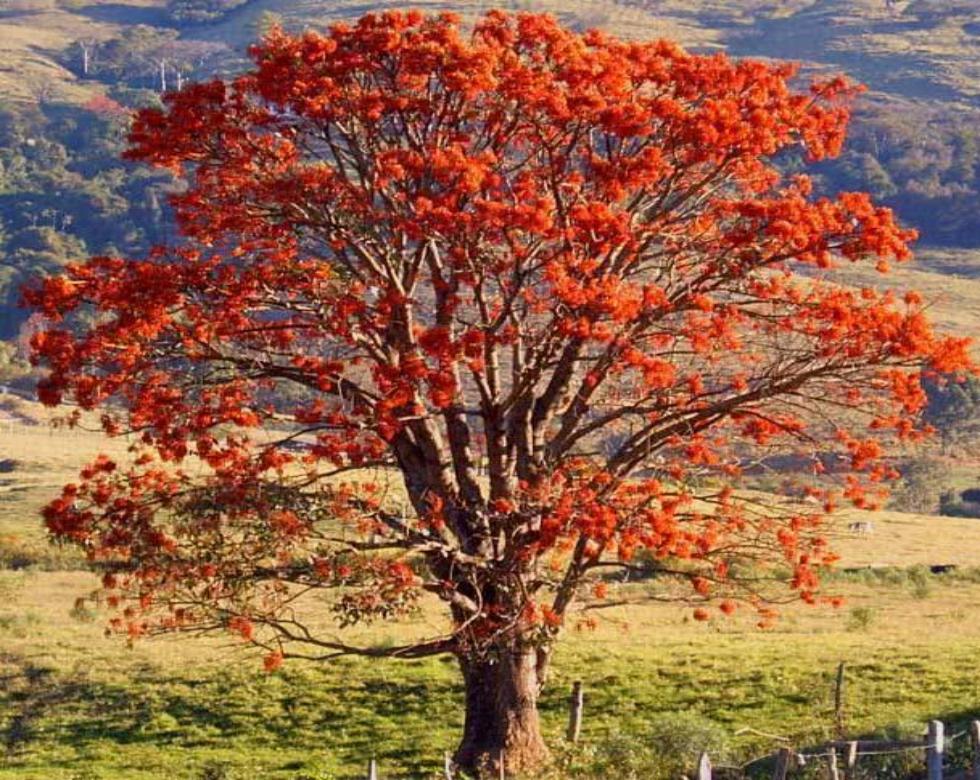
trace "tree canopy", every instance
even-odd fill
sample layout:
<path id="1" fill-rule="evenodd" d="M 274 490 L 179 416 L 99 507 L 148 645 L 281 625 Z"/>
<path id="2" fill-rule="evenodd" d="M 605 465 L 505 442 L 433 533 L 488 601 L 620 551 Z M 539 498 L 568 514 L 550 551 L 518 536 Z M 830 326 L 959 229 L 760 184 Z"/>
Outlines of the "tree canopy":
<path id="1" fill-rule="evenodd" d="M 852 87 L 839 78 L 796 90 L 793 66 L 690 54 L 670 42 L 626 43 L 599 32 L 572 33 L 545 15 L 490 13 L 465 34 L 455 16 L 389 12 L 295 37 L 274 29 L 252 52 L 254 68 L 233 81 L 191 85 L 139 114 L 128 157 L 171 170 L 189 183 L 172 201 L 185 241 L 138 258 L 95 257 L 27 292 L 50 325 L 32 338 L 37 359 L 50 367 L 39 393 L 49 405 L 71 396 L 84 409 L 100 409 L 108 433 L 136 432 L 140 453 L 132 469 L 100 458 L 44 512 L 54 538 L 80 545 L 103 567 L 110 601 L 124 609 L 113 625 L 134 636 L 159 630 L 229 630 L 266 649 L 269 669 L 291 656 L 457 654 L 467 682 L 467 721 L 459 759 L 467 767 L 507 746 L 508 762 L 533 763 L 543 751 L 533 706 L 556 638 L 579 597 L 602 602 L 604 570 L 635 567 L 638 553 L 683 584 L 700 620 L 712 598 L 728 614 L 740 598 L 772 620 L 766 584 L 783 575 L 792 598 L 817 600 L 818 571 L 833 561 L 821 525 L 839 497 L 872 507 L 891 471 L 882 459 L 889 441 L 916 439 L 922 373 L 968 368 L 967 341 L 932 333 L 918 295 L 836 286 L 829 278 L 837 264 L 905 261 L 914 235 L 863 193 L 815 198 L 806 176 L 782 177 L 776 162 L 793 149 L 818 162 L 841 151 Z M 302 622 L 301 595 L 329 587 L 340 624 L 403 615 L 427 593 L 445 602 L 450 615 L 444 634 L 397 647 L 357 647 Z M 805 453 L 827 484 L 807 489 L 816 502 L 761 500 L 734 490 L 744 465 L 773 450 Z M 834 449 L 844 454 L 841 469 L 825 466 Z M 677 595 L 662 584 L 653 597 Z"/>

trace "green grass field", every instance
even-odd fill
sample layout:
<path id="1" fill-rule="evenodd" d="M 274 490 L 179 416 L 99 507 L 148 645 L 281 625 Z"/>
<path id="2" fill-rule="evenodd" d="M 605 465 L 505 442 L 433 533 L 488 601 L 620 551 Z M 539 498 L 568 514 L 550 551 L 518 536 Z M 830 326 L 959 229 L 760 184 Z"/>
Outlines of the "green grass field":
<path id="1" fill-rule="evenodd" d="M 384 777 L 435 777 L 461 726 L 461 689 L 451 660 L 372 663 L 350 659 L 319 666 L 292 661 L 276 675 L 262 672 L 260 660 L 229 639 L 149 639 L 128 648 L 121 639 L 104 637 L 102 613 L 72 605 L 97 584 L 73 554 L 48 548 L 35 512 L 86 458 L 105 448 L 120 455 L 125 445 L 92 435 L 9 423 L 0 429 L 0 457 L 17 459 L 17 467 L 0 481 L 0 536 L 4 550 L 18 552 L 27 568 L 0 570 L 0 778 L 27 780 L 281 778 L 291 780 L 363 777 L 368 759 L 377 757 Z M 558 653 L 553 679 L 542 703 L 545 728 L 572 777 L 602 777 L 603 760 L 629 767 L 636 751 L 656 751 L 663 723 L 713 735 L 719 754 L 735 764 L 769 751 L 774 743 L 756 731 L 787 736 L 799 747 L 820 742 L 833 732 L 832 682 L 837 663 L 848 664 L 847 725 L 850 735 L 916 733 L 930 717 L 957 722 L 980 714 L 980 684 L 974 661 L 980 641 L 980 568 L 980 521 L 880 512 L 872 535 L 835 534 L 845 568 L 870 564 L 889 568 L 836 577 L 827 588 L 848 597 L 844 608 L 789 607 L 774 630 L 758 631 L 749 616 L 698 624 L 683 607 L 666 605 L 620 608 L 603 612 L 598 630 L 570 630 Z M 586 682 L 587 704 L 583 743 L 571 753 L 563 745 L 567 692 L 574 678 Z M 369 638 L 382 642 L 439 627 L 440 614 L 427 606 L 412 625 L 376 627 Z M 959 563 L 953 575 L 931 576 L 914 565 Z"/>

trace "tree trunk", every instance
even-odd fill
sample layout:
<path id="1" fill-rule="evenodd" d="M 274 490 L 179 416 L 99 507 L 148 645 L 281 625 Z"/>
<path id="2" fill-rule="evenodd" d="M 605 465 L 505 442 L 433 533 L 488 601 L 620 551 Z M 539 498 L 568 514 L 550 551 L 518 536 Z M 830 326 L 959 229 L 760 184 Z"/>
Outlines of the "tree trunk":
<path id="1" fill-rule="evenodd" d="M 519 772 L 540 766 L 548 757 L 548 751 L 541 736 L 537 704 L 539 685 L 536 667 L 536 655 L 532 649 L 505 651 L 491 658 L 478 660 L 460 659 L 465 684 L 466 706 L 464 735 L 455 757 L 456 764 L 468 772 L 498 771 L 501 758 L 508 771 Z"/>

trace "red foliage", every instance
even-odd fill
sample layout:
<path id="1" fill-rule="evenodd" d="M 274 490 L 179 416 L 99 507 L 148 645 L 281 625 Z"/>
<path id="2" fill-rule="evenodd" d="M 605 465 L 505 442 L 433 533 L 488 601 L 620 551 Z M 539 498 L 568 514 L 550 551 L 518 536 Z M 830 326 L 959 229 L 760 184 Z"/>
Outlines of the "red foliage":
<path id="1" fill-rule="evenodd" d="M 862 193 L 816 199 L 807 177 L 782 178 L 772 159 L 793 149 L 816 161 L 840 151 L 853 87 L 838 79 L 796 91 L 792 66 L 689 54 L 670 42 L 626 43 L 597 32 L 575 35 L 545 16 L 490 13 L 465 36 L 455 18 L 390 12 L 294 37 L 276 30 L 252 50 L 255 68 L 231 83 L 193 84 L 137 118 L 129 158 L 174 170 L 190 183 L 173 201 L 186 241 L 141 259 L 96 257 L 26 292 L 48 325 L 32 338 L 36 358 L 50 369 L 39 391 L 49 405 L 71 396 L 84 409 L 102 408 L 107 432 L 136 431 L 145 453 L 130 471 L 97 462 L 45 510 L 48 528 L 118 573 L 106 585 L 126 607 L 122 630 L 223 626 L 267 648 L 270 670 L 304 642 L 323 654 L 356 650 L 308 635 L 282 616 L 298 588 L 334 587 L 340 623 L 402 614 L 424 589 L 447 601 L 455 624 L 451 635 L 411 651 L 456 651 L 559 629 L 575 596 L 600 565 L 657 566 L 730 614 L 741 583 L 731 562 L 789 564 L 798 597 L 814 601 L 819 570 L 835 560 L 821 535 L 822 513 L 802 501 L 761 511 L 727 486 L 760 451 L 807 453 L 827 480 L 841 476 L 830 453 L 840 449 L 853 473 L 842 489 L 857 505 L 874 505 L 889 441 L 917 438 L 921 372 L 968 370 L 967 341 L 933 333 L 919 297 L 832 283 L 837 264 L 905 262 L 914 235 Z M 380 486 L 329 477 L 370 467 L 400 473 L 412 510 L 397 513 Z M 830 483 L 809 492 L 830 508 L 840 493 Z M 707 475 L 715 486 L 696 497 L 689 478 Z M 192 457 L 209 467 L 204 479 L 180 468 Z M 767 626 L 775 614 L 752 598 Z"/>

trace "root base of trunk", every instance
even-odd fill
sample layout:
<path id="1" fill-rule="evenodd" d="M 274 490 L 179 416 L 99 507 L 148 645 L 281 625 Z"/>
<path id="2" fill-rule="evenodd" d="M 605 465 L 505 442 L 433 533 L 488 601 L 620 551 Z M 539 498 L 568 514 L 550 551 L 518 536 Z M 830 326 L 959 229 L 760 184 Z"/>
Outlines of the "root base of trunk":
<path id="1" fill-rule="evenodd" d="M 501 761 L 508 773 L 518 773 L 538 768 L 548 760 L 549 752 L 541 736 L 537 705 L 540 684 L 538 678 L 535 653 L 528 651 L 513 651 L 485 660 L 460 659 L 466 689 L 466 714 L 463 739 L 455 755 L 455 762 L 462 770 L 481 776 L 499 777 Z"/>

